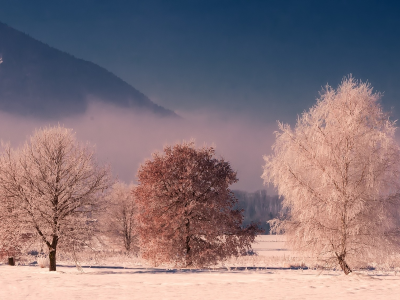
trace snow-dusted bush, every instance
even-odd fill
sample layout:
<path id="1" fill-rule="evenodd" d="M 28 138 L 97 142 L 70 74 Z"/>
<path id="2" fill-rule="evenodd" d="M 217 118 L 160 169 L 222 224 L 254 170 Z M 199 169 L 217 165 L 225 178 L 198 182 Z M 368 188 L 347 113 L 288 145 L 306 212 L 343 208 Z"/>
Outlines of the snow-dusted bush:
<path id="1" fill-rule="evenodd" d="M 43 268 L 48 267 L 49 263 L 49 258 L 46 256 L 38 256 L 37 259 L 37 263 L 40 268 Z"/>

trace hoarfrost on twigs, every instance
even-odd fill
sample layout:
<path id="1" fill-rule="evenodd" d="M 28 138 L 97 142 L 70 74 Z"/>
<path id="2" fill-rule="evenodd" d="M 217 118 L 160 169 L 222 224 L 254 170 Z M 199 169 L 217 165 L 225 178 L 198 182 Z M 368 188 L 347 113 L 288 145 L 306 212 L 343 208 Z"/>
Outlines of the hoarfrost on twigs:
<path id="1" fill-rule="evenodd" d="M 351 267 L 378 260 L 397 251 L 400 244 L 399 226 L 400 188 L 400 151 L 395 139 L 395 122 L 390 120 L 387 114 L 383 112 L 379 103 L 380 94 L 374 92 L 369 84 L 357 81 L 350 76 L 343 80 L 340 86 L 335 90 L 327 86 L 314 106 L 309 111 L 304 112 L 293 129 L 288 125 L 279 123 L 272 155 L 265 157 L 265 165 L 262 177 L 266 183 L 273 183 L 278 189 L 279 195 L 284 197 L 283 203 L 285 215 L 282 219 L 270 221 L 274 231 L 283 231 L 288 237 L 288 241 L 294 250 L 313 255 L 331 264 L 338 264 L 346 274 L 351 273 Z"/>
<path id="2" fill-rule="evenodd" d="M 47 247 L 49 252 L 49 267 L 51 271 L 56 271 L 56 251 L 58 247 L 74 250 L 87 244 L 93 236 L 95 226 L 94 215 L 100 204 L 102 193 L 110 184 L 110 170 L 106 167 L 98 167 L 94 159 L 94 152 L 87 146 L 83 146 L 78 143 L 72 130 L 59 126 L 37 130 L 21 149 L 14 150 L 7 146 L 0 160 L 0 185 L 2 196 L 18 208 L 19 223 L 31 229 Z"/>

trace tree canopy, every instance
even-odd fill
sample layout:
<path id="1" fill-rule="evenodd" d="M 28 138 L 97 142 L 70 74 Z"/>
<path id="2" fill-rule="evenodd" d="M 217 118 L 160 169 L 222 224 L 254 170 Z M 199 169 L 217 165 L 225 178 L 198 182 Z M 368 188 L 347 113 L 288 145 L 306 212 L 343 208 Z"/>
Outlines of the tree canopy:
<path id="1" fill-rule="evenodd" d="M 138 229 L 142 257 L 151 261 L 155 264 L 170 263 L 186 267 L 211 265 L 232 255 L 244 254 L 250 249 L 258 229 L 255 225 L 250 225 L 246 228 L 241 227 L 243 218 L 242 211 L 234 208 L 237 201 L 228 186 L 237 181 L 236 173 L 226 160 L 214 158 L 215 150 L 211 147 L 196 149 L 194 142 L 165 146 L 164 153 L 153 153 L 151 160 L 146 160 L 141 166 L 138 172 L 139 185 L 134 189 L 134 194 L 138 208 Z"/>
<path id="2" fill-rule="evenodd" d="M 395 140 L 395 122 L 390 120 L 388 114 L 384 113 L 379 103 L 380 93 L 374 93 L 370 84 L 359 82 L 350 76 L 345 78 L 336 90 L 327 86 L 314 106 L 308 111 L 302 114 L 294 128 L 280 123 L 273 149 L 273 154 L 265 157 L 264 172 L 262 176 L 266 183 L 273 183 L 278 189 L 279 195 L 284 197 L 283 204 L 286 219 L 272 222 L 276 230 L 283 230 L 288 237 L 288 241 L 295 250 L 312 254 L 328 263 L 338 263 L 346 274 L 351 273 L 351 267 L 366 263 L 371 260 L 376 261 L 398 250 L 400 245 L 399 232 L 400 149 Z"/>
<path id="3" fill-rule="evenodd" d="M 97 208 L 103 192 L 110 184 L 110 173 L 108 167 L 99 167 L 94 158 L 94 151 L 87 145 L 82 145 L 76 141 L 75 135 L 72 130 L 60 126 L 38 129 L 21 149 L 15 150 L 8 147 L 1 157 L 0 170 L 0 187 L 4 197 L 13 202 L 15 206 L 19 208 L 19 222 L 24 222 L 33 229 L 49 250 L 50 266 L 50 271 L 56 271 L 56 251 L 58 246 L 64 246 L 70 250 L 80 246 L 91 239 L 95 224 L 92 219 L 92 213 Z"/>

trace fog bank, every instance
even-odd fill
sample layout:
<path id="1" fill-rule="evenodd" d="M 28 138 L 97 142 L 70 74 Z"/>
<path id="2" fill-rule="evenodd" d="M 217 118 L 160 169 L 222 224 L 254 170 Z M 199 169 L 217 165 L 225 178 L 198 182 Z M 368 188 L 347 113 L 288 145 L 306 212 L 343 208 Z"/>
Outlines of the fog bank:
<path id="1" fill-rule="evenodd" d="M 274 138 L 273 131 L 276 130 L 276 125 L 267 125 L 242 116 L 224 116 L 215 112 L 211 113 L 205 112 L 195 114 L 181 113 L 183 119 L 162 118 L 149 114 L 137 113 L 103 103 L 92 102 L 87 111 L 83 114 L 52 121 L 21 117 L 0 111 L 0 138 L 4 141 L 9 141 L 15 147 L 24 142 L 33 132 L 35 128 L 51 125 L 60 124 L 74 129 L 80 141 L 88 141 L 96 146 L 98 160 L 102 163 L 110 163 L 115 177 L 127 182 L 136 182 L 136 173 L 141 163 L 147 158 L 151 158 L 151 153 L 155 151 L 162 151 L 163 146 L 194 139 L 198 148 L 204 145 L 215 146 L 217 156 L 222 157 L 230 162 L 233 169 L 237 171 L 239 180 L 232 188 L 253 191 L 264 188 L 261 177 L 263 161 L 262 155 L 270 153 Z"/>

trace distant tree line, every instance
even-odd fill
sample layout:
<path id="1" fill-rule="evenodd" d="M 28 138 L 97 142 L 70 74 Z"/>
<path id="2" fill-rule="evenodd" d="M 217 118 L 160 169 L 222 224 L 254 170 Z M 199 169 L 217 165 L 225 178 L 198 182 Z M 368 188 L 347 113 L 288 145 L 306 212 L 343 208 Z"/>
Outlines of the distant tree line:
<path id="1" fill-rule="evenodd" d="M 260 228 L 263 230 L 263 234 L 270 234 L 270 226 L 268 221 L 278 217 L 279 213 L 281 212 L 282 206 L 282 199 L 277 195 L 272 196 L 268 195 L 266 190 L 259 190 L 255 192 L 249 192 L 238 190 L 233 190 L 233 192 L 238 201 L 237 207 L 244 210 L 243 213 L 244 218 L 243 223 L 244 226 L 248 225 L 252 223 L 258 223 Z"/>

